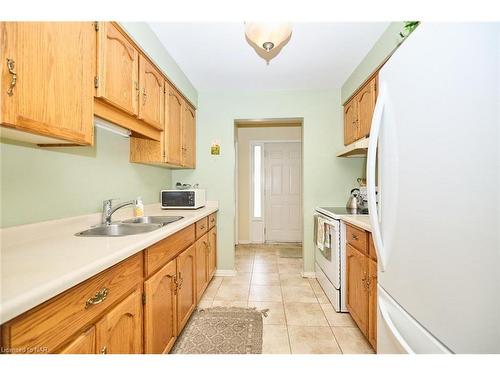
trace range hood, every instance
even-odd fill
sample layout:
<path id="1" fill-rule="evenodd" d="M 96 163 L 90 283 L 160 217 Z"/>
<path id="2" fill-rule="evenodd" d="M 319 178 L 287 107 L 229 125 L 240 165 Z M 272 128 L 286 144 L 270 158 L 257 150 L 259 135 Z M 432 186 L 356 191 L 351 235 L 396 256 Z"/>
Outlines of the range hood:
<path id="1" fill-rule="evenodd" d="M 344 147 L 345 148 L 335 155 L 338 157 L 353 157 L 366 158 L 367 154 L 369 138 L 367 137 L 366 137 Z"/>

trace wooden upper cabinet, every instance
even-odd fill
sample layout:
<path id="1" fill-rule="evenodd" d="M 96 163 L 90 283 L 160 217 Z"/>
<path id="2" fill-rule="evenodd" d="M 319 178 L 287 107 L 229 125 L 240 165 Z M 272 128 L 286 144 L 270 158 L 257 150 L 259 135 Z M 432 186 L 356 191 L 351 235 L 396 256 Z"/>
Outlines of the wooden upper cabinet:
<path id="1" fill-rule="evenodd" d="M 195 168 L 196 158 L 195 147 L 196 149 L 196 130 L 195 111 L 189 104 L 185 103 L 183 114 L 182 125 L 182 137 L 183 141 L 182 156 L 182 166 L 189 168 Z"/>
<path id="2" fill-rule="evenodd" d="M 203 293 L 208 285 L 209 279 L 208 267 L 209 253 L 209 243 L 208 234 L 204 234 L 201 238 L 197 240 L 195 244 L 196 254 L 196 284 L 197 298 L 199 302 Z"/>
<path id="3" fill-rule="evenodd" d="M 146 296 L 144 310 L 144 321 L 145 337 L 144 342 L 146 354 L 156 354 L 167 353 L 172 347 L 175 341 L 177 335 L 176 328 L 177 312 L 176 301 L 177 287 L 176 282 L 177 278 L 176 261 L 175 258 L 157 272 L 144 283 L 144 292 Z"/>
<path id="4" fill-rule="evenodd" d="M 217 231 L 216 227 L 212 227 L 209 232 L 208 235 L 209 245 L 208 268 L 208 272 L 209 280 L 214 276 L 216 269 L 216 263 L 217 241 Z"/>
<path id="5" fill-rule="evenodd" d="M 177 332 L 180 332 L 184 327 L 195 308 L 197 300 L 196 297 L 196 252 L 195 245 L 192 245 L 177 257 L 177 279 L 178 283 L 177 298 Z"/>
<path id="6" fill-rule="evenodd" d="M 369 284 L 369 307 L 368 330 L 368 339 L 373 348 L 376 350 L 377 338 L 377 262 L 369 258 L 368 262 Z"/>
<path id="7" fill-rule="evenodd" d="M 344 144 L 347 145 L 353 142 L 357 139 L 358 130 L 357 123 L 357 104 L 356 100 L 350 100 L 344 107 Z"/>
<path id="8" fill-rule="evenodd" d="M 358 113 L 358 133 L 357 138 L 359 139 L 369 135 L 370 131 L 372 118 L 374 110 L 376 99 L 376 77 L 373 77 L 360 91 L 356 96 L 357 107 Z"/>
<path id="9" fill-rule="evenodd" d="M 121 302 L 109 311 L 96 325 L 96 341 L 97 353 L 106 354 L 137 354 L 142 353 L 142 294 L 141 288 L 137 288 L 127 297 Z"/>
<path id="10" fill-rule="evenodd" d="M 170 85 L 166 82 L 167 87 L 166 100 L 166 116 L 164 136 L 165 138 L 165 162 L 175 165 L 182 165 L 182 122 L 183 100 L 179 93 Z"/>
<path id="11" fill-rule="evenodd" d="M 96 349 L 95 346 L 95 328 L 93 325 L 91 328 L 84 332 L 79 335 L 69 343 L 62 348 L 59 352 L 59 354 L 94 354 Z"/>
<path id="12" fill-rule="evenodd" d="M 368 320 L 369 316 L 368 311 L 368 292 L 367 285 L 369 277 L 368 272 L 368 258 L 350 245 L 347 243 L 346 248 L 347 289 L 347 300 L 346 302 L 349 312 L 356 323 L 366 337 L 368 334 Z"/>
<path id="13" fill-rule="evenodd" d="M 98 47 L 97 64 L 97 69 L 96 96 L 110 104 L 132 115 L 138 115 L 138 110 L 139 78 L 138 73 L 139 59 L 139 55 L 138 51 L 125 35 L 112 22 L 100 22 L 99 26 L 97 42 Z"/>
<path id="14" fill-rule="evenodd" d="M 163 130 L 164 126 L 164 95 L 164 79 L 162 75 L 148 59 L 141 55 L 139 57 L 139 85 L 140 89 L 139 98 L 139 118 L 151 125 L 159 129 Z"/>
<path id="15" fill-rule="evenodd" d="M 3 135 L 10 138 L 9 132 L 19 135 L 18 139 L 34 143 L 69 143 L 85 145 L 93 144 L 93 109 L 95 50 L 95 28 L 92 22 L 0 22 L 1 48 L 0 56 L 1 68 L 1 103 L 0 122 L 4 126 L 43 137 L 20 138 L 27 133 L 17 133 L 7 129 Z"/>

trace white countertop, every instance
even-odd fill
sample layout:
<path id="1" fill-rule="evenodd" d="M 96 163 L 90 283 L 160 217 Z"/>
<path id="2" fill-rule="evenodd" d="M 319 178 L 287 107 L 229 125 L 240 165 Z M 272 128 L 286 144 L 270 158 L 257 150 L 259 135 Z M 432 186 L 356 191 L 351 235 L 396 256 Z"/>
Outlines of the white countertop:
<path id="1" fill-rule="evenodd" d="M 0 279 L 0 324 L 9 320 L 70 288 L 195 222 L 200 219 L 218 210 L 218 202 L 207 202 L 206 206 L 197 210 L 162 210 L 159 203 L 145 206 L 145 216 L 184 216 L 184 218 L 152 232 L 122 237 L 78 237 L 74 234 L 99 223 L 101 218 L 100 213 L 0 229 L 1 248 L 0 253 L 1 274 Z M 121 220 L 132 217 L 132 209 L 123 208 L 113 215 L 113 221 Z"/>

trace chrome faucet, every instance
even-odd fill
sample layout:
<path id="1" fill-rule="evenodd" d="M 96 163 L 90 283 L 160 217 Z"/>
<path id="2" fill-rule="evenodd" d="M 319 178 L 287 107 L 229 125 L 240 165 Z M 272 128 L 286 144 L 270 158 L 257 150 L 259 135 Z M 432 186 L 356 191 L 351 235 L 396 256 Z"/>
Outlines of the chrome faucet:
<path id="1" fill-rule="evenodd" d="M 121 208 L 131 205 L 137 205 L 137 200 L 132 200 L 121 203 L 114 206 L 112 206 L 112 199 L 108 199 L 103 201 L 102 222 L 102 224 L 109 225 L 111 224 L 111 218 L 114 212 Z"/>

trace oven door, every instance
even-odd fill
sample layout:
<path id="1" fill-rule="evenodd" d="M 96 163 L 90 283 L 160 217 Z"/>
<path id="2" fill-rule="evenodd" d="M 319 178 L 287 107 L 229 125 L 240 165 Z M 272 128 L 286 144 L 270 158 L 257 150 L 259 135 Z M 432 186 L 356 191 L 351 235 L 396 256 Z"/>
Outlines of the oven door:
<path id="1" fill-rule="evenodd" d="M 315 232 L 314 236 L 317 240 L 317 234 L 318 218 L 321 217 L 326 220 L 324 231 L 323 251 L 317 245 L 317 241 L 315 241 L 315 252 L 316 262 L 326 276 L 336 289 L 340 289 L 340 222 L 337 220 L 330 219 L 322 215 L 315 215 Z"/>

